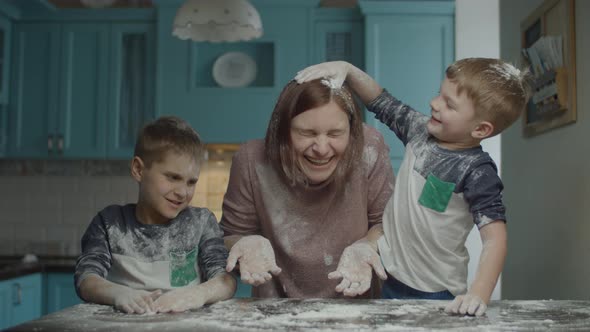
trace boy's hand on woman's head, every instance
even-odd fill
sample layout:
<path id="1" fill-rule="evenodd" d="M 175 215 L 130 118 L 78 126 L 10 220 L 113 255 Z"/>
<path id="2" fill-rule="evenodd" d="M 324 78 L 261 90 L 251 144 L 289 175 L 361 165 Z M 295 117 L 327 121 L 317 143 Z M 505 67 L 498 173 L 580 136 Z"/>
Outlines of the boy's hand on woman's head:
<path id="1" fill-rule="evenodd" d="M 380 257 L 373 247 L 367 241 L 358 241 L 344 249 L 338 265 L 337 270 L 328 274 L 328 279 L 343 279 L 335 288 L 336 292 L 341 292 L 346 296 L 356 296 L 365 293 L 371 287 L 372 272 L 374 269 L 379 278 L 386 280 L 387 276 L 381 262 Z"/>
<path id="2" fill-rule="evenodd" d="M 231 272 L 235 267 L 238 262 L 242 281 L 253 286 L 258 286 L 272 279 L 272 275 L 277 275 L 282 271 L 276 264 L 274 252 L 269 240 L 259 235 L 244 236 L 231 248 L 227 262 L 226 271 Z"/>
<path id="3" fill-rule="evenodd" d="M 114 307 L 129 314 L 142 314 L 148 312 L 155 312 L 153 306 L 155 298 L 156 299 L 162 294 L 161 290 L 152 291 L 138 290 L 129 288 L 126 290 L 118 292 L 114 297 Z"/>
<path id="4" fill-rule="evenodd" d="M 334 61 L 332 62 L 326 62 L 310 66 L 298 72 L 294 79 L 300 84 L 306 82 L 317 79 L 324 78 L 328 80 L 331 88 L 335 88 L 337 89 L 342 87 L 343 83 L 346 79 L 350 66 L 346 61 Z"/>
<path id="5" fill-rule="evenodd" d="M 484 314 L 487 308 L 485 301 L 476 294 L 468 293 L 467 294 L 458 296 L 450 303 L 445 307 L 445 312 L 452 314 L 469 315 L 480 316 Z"/>

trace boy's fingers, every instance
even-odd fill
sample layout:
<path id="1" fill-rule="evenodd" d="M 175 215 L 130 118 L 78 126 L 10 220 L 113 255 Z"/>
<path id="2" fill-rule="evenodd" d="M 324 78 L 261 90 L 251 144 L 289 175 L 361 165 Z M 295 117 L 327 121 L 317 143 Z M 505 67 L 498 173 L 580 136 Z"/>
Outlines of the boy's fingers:
<path id="1" fill-rule="evenodd" d="M 482 316 L 485 312 L 487 308 L 487 305 L 483 303 L 481 303 L 478 308 L 476 312 L 475 311 L 475 316 Z"/>
<path id="2" fill-rule="evenodd" d="M 162 295 L 162 290 L 159 289 L 154 291 L 149 294 L 151 299 L 154 300 L 155 300 Z"/>
<path id="3" fill-rule="evenodd" d="M 144 311 L 137 303 L 133 302 L 129 304 L 129 306 L 131 309 L 131 313 L 137 313 L 141 314 L 145 312 Z"/>

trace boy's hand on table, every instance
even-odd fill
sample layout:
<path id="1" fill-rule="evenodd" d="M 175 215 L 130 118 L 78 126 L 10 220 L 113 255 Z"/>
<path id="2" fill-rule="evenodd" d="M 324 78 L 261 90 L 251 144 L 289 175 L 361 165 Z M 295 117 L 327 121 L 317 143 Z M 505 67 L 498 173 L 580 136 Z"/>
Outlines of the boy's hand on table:
<path id="1" fill-rule="evenodd" d="M 196 309 L 201 307 L 205 304 L 206 300 L 205 294 L 202 293 L 204 289 L 199 287 L 198 286 L 187 286 L 175 289 L 165 293 L 155 300 L 153 307 L 155 312 L 165 313 L 170 312 L 183 312 L 192 309 Z"/>
<path id="2" fill-rule="evenodd" d="M 306 82 L 316 79 L 325 78 L 329 80 L 331 88 L 341 88 L 347 76 L 349 69 L 349 64 L 344 61 L 335 61 L 331 62 L 326 62 L 310 66 L 298 72 L 294 79 L 300 84 Z"/>
<path id="3" fill-rule="evenodd" d="M 118 292 L 114 297 L 114 304 L 115 308 L 130 314 L 136 313 L 137 314 L 141 314 L 154 311 L 153 305 L 155 300 L 162 294 L 161 290 L 152 291 L 152 292 L 142 290 L 138 290 L 129 288 L 129 289 L 122 291 Z"/>
<path id="4" fill-rule="evenodd" d="M 364 293 L 371 287 L 372 271 L 373 269 L 381 279 L 386 280 L 387 276 L 381 262 L 379 255 L 371 245 L 364 241 L 360 242 L 356 242 L 344 249 L 338 265 L 337 270 L 328 274 L 328 279 L 343 279 L 337 286 L 335 290 L 342 293 L 346 296 L 356 296 Z"/>
<path id="5" fill-rule="evenodd" d="M 226 271 L 231 272 L 235 267 L 238 262 L 242 281 L 253 286 L 258 286 L 272 279 L 272 275 L 278 275 L 282 270 L 277 266 L 273 249 L 269 240 L 259 235 L 243 236 L 231 249 L 227 261 Z"/>
<path id="6" fill-rule="evenodd" d="M 466 293 L 468 294 L 458 296 L 449 304 L 445 307 L 445 312 L 452 314 L 469 315 L 480 316 L 484 314 L 487 308 L 485 301 L 479 296 L 471 293 Z"/>

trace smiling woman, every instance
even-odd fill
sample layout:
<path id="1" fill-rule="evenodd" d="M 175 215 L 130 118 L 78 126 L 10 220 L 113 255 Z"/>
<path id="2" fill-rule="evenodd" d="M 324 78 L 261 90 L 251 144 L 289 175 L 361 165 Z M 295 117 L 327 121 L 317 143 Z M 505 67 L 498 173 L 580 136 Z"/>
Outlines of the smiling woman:
<path id="1" fill-rule="evenodd" d="M 294 297 L 335 298 L 344 295 L 370 297 L 372 270 L 384 279 L 385 274 L 376 251 L 376 240 L 381 234 L 381 218 L 386 203 L 392 193 L 393 175 L 383 138 L 376 130 L 363 125 L 360 110 L 354 102 L 347 87 L 335 88 L 320 79 L 302 84 L 289 82 L 282 91 L 270 120 L 265 139 L 246 142 L 234 156 L 231 168 L 228 189 L 224 199 L 221 224 L 230 253 L 226 270 L 231 271 L 238 262 L 243 283 L 254 285 L 253 297 Z"/>

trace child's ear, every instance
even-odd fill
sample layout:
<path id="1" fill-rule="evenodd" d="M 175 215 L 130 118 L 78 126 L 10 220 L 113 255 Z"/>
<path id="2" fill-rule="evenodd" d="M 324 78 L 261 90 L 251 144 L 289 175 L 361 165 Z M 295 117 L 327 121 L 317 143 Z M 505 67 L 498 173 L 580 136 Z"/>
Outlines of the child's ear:
<path id="1" fill-rule="evenodd" d="M 491 123 L 487 121 L 481 121 L 472 132 L 472 137 L 476 138 L 481 140 L 491 136 L 494 131 L 494 125 Z"/>
<path id="2" fill-rule="evenodd" d="M 131 164 L 131 174 L 134 179 L 139 182 L 140 182 L 143 174 L 143 171 L 145 167 L 145 165 L 141 158 L 137 156 L 136 156 L 132 159 Z"/>

